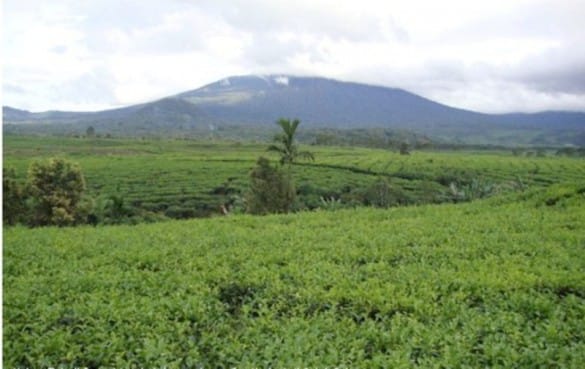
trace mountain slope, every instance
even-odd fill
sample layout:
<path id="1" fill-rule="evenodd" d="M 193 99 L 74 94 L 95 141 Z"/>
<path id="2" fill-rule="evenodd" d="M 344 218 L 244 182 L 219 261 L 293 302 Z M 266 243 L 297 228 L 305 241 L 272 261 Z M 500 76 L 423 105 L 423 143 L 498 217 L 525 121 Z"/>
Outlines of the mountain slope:
<path id="1" fill-rule="evenodd" d="M 31 118 L 30 117 L 31 113 L 25 110 L 17 109 L 10 107 L 5 106 L 2 108 L 3 114 L 3 120 L 6 121 L 24 121 Z"/>
<path id="2" fill-rule="evenodd" d="M 131 135 L 148 133 L 163 134 L 174 132 L 209 131 L 208 127 L 268 127 L 281 117 L 299 118 L 305 128 L 332 128 L 355 129 L 372 128 L 405 129 L 449 141 L 476 143 L 558 145 L 570 144 L 585 145 L 585 113 L 573 112 L 547 112 L 532 114 L 485 114 L 446 106 L 400 89 L 346 82 L 314 77 L 301 77 L 282 75 L 242 76 L 230 77 L 205 86 L 154 102 L 105 111 L 80 113 L 50 111 L 41 113 L 32 113 L 7 107 L 3 109 L 6 132 L 36 130 L 39 125 L 29 124 L 26 128 L 14 126 L 23 122 L 43 124 L 52 123 L 51 129 L 79 130 L 91 124 L 109 132 Z"/>
<path id="3" fill-rule="evenodd" d="M 176 95 L 200 106 L 211 114 L 230 122 L 248 124 L 270 124 L 280 117 L 298 117 L 305 125 L 343 128 L 384 127 L 419 128 L 439 123 L 464 124 L 471 121 L 476 122 L 487 121 L 487 115 L 448 107 L 405 91 L 404 90 L 317 78 L 282 76 L 251 76 L 231 77 L 196 90 Z"/>

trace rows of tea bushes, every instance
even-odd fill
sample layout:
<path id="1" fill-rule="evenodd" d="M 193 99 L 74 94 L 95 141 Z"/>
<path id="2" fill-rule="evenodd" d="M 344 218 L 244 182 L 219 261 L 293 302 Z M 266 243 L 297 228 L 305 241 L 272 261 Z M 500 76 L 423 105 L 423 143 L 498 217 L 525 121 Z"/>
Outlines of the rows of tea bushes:
<path id="1" fill-rule="evenodd" d="M 311 367 L 384 368 L 582 368 L 585 358 L 585 187 L 562 185 L 468 203 L 418 206 L 388 209 L 361 209 L 253 217 L 248 215 L 128 226 L 26 229 L 19 227 L 4 229 L 3 307 L 3 367 L 63 367 L 272 368 Z"/>
<path id="2" fill-rule="evenodd" d="M 220 214 L 221 205 L 225 205 L 234 212 L 241 211 L 245 208 L 243 201 L 249 185 L 249 173 L 259 155 L 270 156 L 264 144 L 221 143 L 172 140 L 159 140 L 83 139 L 42 137 L 38 138 L 8 136 L 4 143 L 5 166 L 15 168 L 18 176 L 24 179 L 28 167 L 35 159 L 53 156 L 62 156 L 80 164 L 86 179 L 89 196 L 103 203 L 113 196 L 122 201 L 129 214 L 143 212 L 159 214 L 172 218 L 189 218 Z M 554 157 L 516 157 L 508 153 L 430 152 L 413 152 L 408 156 L 389 151 L 347 147 L 337 148 L 316 146 L 311 148 L 316 157 L 316 162 L 302 162 L 292 167 L 298 196 L 294 210 L 380 205 L 422 204 L 469 200 L 495 192 L 513 191 L 530 187 L 541 187 L 565 181 L 585 181 L 585 165 L 582 159 Z M 383 196 L 378 194 L 381 186 L 386 188 Z"/>
<path id="3" fill-rule="evenodd" d="M 568 181 L 582 181 L 585 177 L 585 164 L 582 159 L 551 156 L 545 157 L 517 157 L 505 152 L 437 152 L 427 151 L 415 152 L 410 155 L 393 155 L 381 150 L 348 150 L 331 151 L 329 155 L 319 155 L 323 159 L 318 162 L 323 165 L 337 166 L 341 163 L 345 166 L 361 169 L 375 173 L 383 173 L 408 179 L 414 178 L 434 180 L 441 182 L 464 180 L 481 177 L 495 181 L 521 180 L 528 185 L 546 185 Z"/>

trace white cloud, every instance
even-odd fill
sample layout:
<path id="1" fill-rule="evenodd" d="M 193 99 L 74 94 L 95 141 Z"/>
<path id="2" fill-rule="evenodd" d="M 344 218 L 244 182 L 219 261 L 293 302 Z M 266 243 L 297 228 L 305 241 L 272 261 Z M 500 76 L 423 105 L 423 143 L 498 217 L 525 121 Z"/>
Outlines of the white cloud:
<path id="1" fill-rule="evenodd" d="M 288 86 L 289 82 L 289 78 L 285 76 L 278 76 L 274 78 L 274 81 L 275 83 L 283 85 Z"/>
<path id="2" fill-rule="evenodd" d="M 536 112 L 546 110 L 584 110 L 583 100 L 585 96 L 565 93 L 557 93 L 553 94 L 533 90 L 521 84 L 503 81 L 484 81 L 465 84 L 465 88 L 445 90 L 437 89 L 425 94 L 430 98 L 455 107 L 464 107 L 471 110 L 483 111 L 486 106 L 492 107 L 488 112 L 495 113 L 502 113 L 518 111 L 525 112 Z"/>
<path id="3" fill-rule="evenodd" d="M 560 109 L 585 110 L 585 53 L 579 46 L 585 42 L 585 6 L 582 0 L 492 0 L 488 2 L 471 2 L 466 0 L 424 1 L 380 1 L 298 0 L 294 2 L 267 0 L 181 0 L 73 1 L 7 0 L 4 5 L 3 72 L 3 104 L 35 110 L 56 109 L 96 109 L 143 102 L 191 89 L 236 74 L 306 74 L 400 87 L 453 106 L 490 112 Z"/>

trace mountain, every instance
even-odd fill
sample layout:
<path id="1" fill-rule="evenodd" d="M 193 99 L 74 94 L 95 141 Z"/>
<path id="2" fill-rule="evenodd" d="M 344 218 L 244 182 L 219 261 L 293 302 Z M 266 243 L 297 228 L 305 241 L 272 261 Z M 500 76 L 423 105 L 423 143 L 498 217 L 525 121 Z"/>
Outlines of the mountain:
<path id="1" fill-rule="evenodd" d="M 174 98 L 165 98 L 153 102 L 116 109 L 93 112 L 73 112 L 51 111 L 39 113 L 33 113 L 8 107 L 3 107 L 4 132 L 22 134 L 32 133 L 51 134 L 83 134 L 90 125 L 98 132 L 127 136 L 178 134 L 182 131 L 196 132 L 207 131 L 209 126 L 219 122 L 216 118 L 210 116 L 197 106 L 182 99 Z"/>
<path id="2" fill-rule="evenodd" d="M 585 113 L 571 112 L 547 112 L 531 114 L 485 114 L 447 106 L 400 89 L 362 84 L 315 77 L 301 77 L 286 75 L 262 75 L 229 77 L 194 90 L 181 93 L 158 101 L 106 111 L 78 113 L 53 111 L 40 113 L 32 113 L 7 107 L 3 108 L 5 131 L 21 131 L 36 129 L 43 124 L 45 129 L 68 131 L 79 129 L 83 132 L 88 125 L 93 125 L 98 131 L 127 134 L 208 132 L 216 128 L 235 127 L 241 129 L 265 127 L 273 127 L 273 122 L 282 117 L 299 118 L 305 129 L 317 128 L 354 129 L 386 128 L 406 130 L 449 141 L 476 143 L 514 144 L 518 143 L 548 145 L 570 144 L 585 145 Z M 16 126 L 23 122 L 32 123 L 25 128 Z"/>
<path id="3" fill-rule="evenodd" d="M 4 106 L 2 110 L 3 110 L 3 121 L 24 121 L 28 119 L 30 119 L 31 113 L 25 110 L 22 110 Z"/>
<path id="4" fill-rule="evenodd" d="M 252 76 L 232 77 L 176 96 L 202 107 L 207 112 L 223 120 L 238 124 L 271 124 L 280 117 L 297 117 L 307 126 L 334 127 L 338 128 L 395 127 L 414 129 L 442 123 L 451 124 L 464 124 L 470 121 L 487 120 L 485 115 L 448 107 L 405 91 L 398 89 L 318 78 L 274 76 Z"/>

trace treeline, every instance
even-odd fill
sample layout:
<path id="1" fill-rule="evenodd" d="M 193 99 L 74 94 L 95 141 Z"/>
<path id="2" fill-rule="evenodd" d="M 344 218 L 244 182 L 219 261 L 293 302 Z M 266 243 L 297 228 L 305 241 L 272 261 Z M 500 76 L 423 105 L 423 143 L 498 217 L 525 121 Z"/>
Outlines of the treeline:
<path id="1" fill-rule="evenodd" d="M 580 148 L 572 147 L 565 147 L 567 148 L 563 148 L 556 151 L 556 155 L 558 156 L 577 157 L 585 157 L 585 147 L 578 147 Z"/>
<path id="2" fill-rule="evenodd" d="M 354 146 L 385 149 L 389 149 L 399 151 L 404 150 L 405 147 L 409 149 L 423 149 L 432 147 L 433 141 L 427 136 L 404 130 L 377 128 L 349 129 L 334 129 L 322 128 L 320 129 L 308 129 L 298 137 L 299 141 L 310 145 L 329 146 Z"/>
<path id="3" fill-rule="evenodd" d="M 535 157 L 550 156 L 585 157 L 585 147 L 581 146 L 562 147 L 556 146 L 532 144 L 528 143 L 527 146 L 513 146 L 513 144 L 469 143 L 457 138 L 448 139 L 433 137 L 424 134 L 401 129 L 376 128 L 340 129 L 332 128 L 308 128 L 298 134 L 297 140 L 303 144 L 325 146 L 352 146 L 385 149 L 399 152 L 417 150 L 458 151 L 456 150 L 499 151 L 510 152 L 516 156 Z M 158 131 L 121 131 L 105 130 L 96 123 L 95 128 L 91 125 L 84 128 L 78 125 L 64 125 L 62 131 L 50 125 L 42 125 L 37 133 L 59 137 L 64 136 L 85 139 L 139 138 L 153 140 L 171 139 L 186 140 L 195 140 L 200 139 L 266 142 L 275 132 L 272 127 L 260 126 L 247 126 L 213 125 L 202 127 L 188 127 L 180 126 L 175 129 L 171 128 Z M 25 130 L 21 124 L 14 127 L 10 124 L 4 128 L 4 135 L 30 135 L 30 131 Z"/>

